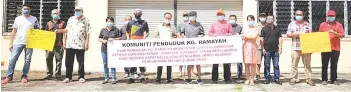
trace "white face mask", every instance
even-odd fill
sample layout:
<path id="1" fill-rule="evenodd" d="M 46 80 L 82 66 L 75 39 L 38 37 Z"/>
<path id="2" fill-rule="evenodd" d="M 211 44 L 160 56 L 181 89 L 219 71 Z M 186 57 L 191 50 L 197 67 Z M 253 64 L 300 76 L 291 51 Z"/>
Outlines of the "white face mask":
<path id="1" fill-rule="evenodd" d="M 186 21 L 184 22 L 189 21 L 189 17 L 183 17 L 183 21 Z"/>
<path id="2" fill-rule="evenodd" d="M 251 26 L 253 26 L 255 22 L 256 21 L 248 21 L 248 25 Z"/>
<path id="3" fill-rule="evenodd" d="M 165 19 L 164 22 L 166 24 L 170 24 L 170 20 Z"/>
<path id="4" fill-rule="evenodd" d="M 128 24 L 129 22 L 130 21 L 125 21 L 125 24 Z"/>
<path id="5" fill-rule="evenodd" d="M 225 17 L 223 16 L 217 16 L 218 20 L 220 20 L 220 21 L 225 19 Z"/>

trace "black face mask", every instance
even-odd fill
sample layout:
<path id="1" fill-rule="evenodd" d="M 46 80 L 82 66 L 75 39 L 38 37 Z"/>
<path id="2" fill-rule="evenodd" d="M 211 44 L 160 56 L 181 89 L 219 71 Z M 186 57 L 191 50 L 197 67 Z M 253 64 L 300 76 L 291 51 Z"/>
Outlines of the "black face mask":
<path id="1" fill-rule="evenodd" d="M 141 15 L 135 15 L 136 20 L 137 19 L 140 19 L 141 17 Z"/>

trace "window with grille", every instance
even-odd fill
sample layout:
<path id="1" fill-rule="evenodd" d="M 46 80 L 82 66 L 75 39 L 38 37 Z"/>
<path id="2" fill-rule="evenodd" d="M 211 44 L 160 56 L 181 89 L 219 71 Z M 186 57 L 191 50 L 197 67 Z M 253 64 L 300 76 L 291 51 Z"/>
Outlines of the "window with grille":
<path id="1" fill-rule="evenodd" d="M 42 29 L 44 29 L 46 25 L 46 23 L 52 19 L 51 16 L 51 12 L 53 9 L 57 9 L 60 8 L 61 15 L 61 20 L 67 21 L 69 17 L 73 16 L 74 14 L 74 10 L 76 2 L 76 0 L 25 0 L 25 3 L 31 5 L 31 15 L 37 17 L 37 18 L 40 23 L 41 30 Z M 4 32 L 11 32 L 12 30 L 12 26 L 16 17 L 22 15 L 22 11 L 21 11 L 23 3 L 23 0 L 7 0 L 6 3 L 6 13 L 5 18 L 6 16 L 5 23 L 5 28 Z"/>
<path id="2" fill-rule="evenodd" d="M 326 1 L 312 1 L 312 28 L 314 32 L 319 31 L 319 25 L 323 22 L 325 21 L 326 17 Z"/>
<path id="3" fill-rule="evenodd" d="M 259 10 L 258 14 L 263 13 L 269 14 L 273 14 L 273 1 L 259 1 L 258 4 L 259 4 L 258 8 L 259 6 Z"/>
<path id="4" fill-rule="evenodd" d="M 348 1 L 347 3 L 348 9 L 347 7 L 348 11 L 348 15 L 347 13 L 348 17 L 348 35 L 351 35 L 351 1 Z"/>
<path id="5" fill-rule="evenodd" d="M 342 1 L 330 1 L 330 6 L 329 4 L 330 8 L 331 9 L 332 9 L 336 11 L 336 21 L 340 22 L 343 26 L 344 28 L 344 2 Z"/>
<path id="6" fill-rule="evenodd" d="M 276 18 L 277 28 L 278 26 L 281 30 L 283 34 L 285 34 L 287 30 L 288 26 L 291 21 L 291 2 L 289 1 L 276 1 Z"/>

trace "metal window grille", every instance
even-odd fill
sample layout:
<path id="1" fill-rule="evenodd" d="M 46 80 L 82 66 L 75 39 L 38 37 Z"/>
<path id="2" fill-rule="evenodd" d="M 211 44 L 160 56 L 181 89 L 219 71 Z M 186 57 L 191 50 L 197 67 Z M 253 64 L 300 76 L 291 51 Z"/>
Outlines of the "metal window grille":
<path id="1" fill-rule="evenodd" d="M 291 21 L 291 1 L 276 1 L 276 16 L 275 16 L 276 18 L 277 28 L 278 26 L 281 30 L 283 34 L 285 34 L 287 30 L 288 26 Z"/>
<path id="2" fill-rule="evenodd" d="M 324 1 L 312 1 L 312 27 L 313 31 L 319 31 L 319 25 L 323 22 L 325 21 L 326 15 L 326 3 L 328 2 Z"/>

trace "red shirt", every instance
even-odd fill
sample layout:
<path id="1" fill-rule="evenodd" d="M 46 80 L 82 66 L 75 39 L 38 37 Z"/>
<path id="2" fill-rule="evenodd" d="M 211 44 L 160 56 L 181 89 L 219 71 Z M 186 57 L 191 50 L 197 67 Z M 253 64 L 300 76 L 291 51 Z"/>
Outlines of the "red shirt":
<path id="1" fill-rule="evenodd" d="M 330 22 L 326 21 L 326 22 L 321 23 L 319 29 L 320 32 L 329 32 L 329 29 L 332 29 L 339 34 L 344 35 L 345 35 L 344 30 L 342 24 L 336 21 L 334 22 Z M 331 44 L 331 49 L 336 51 L 340 51 L 340 38 L 333 34 L 334 33 L 329 33 Z"/>

